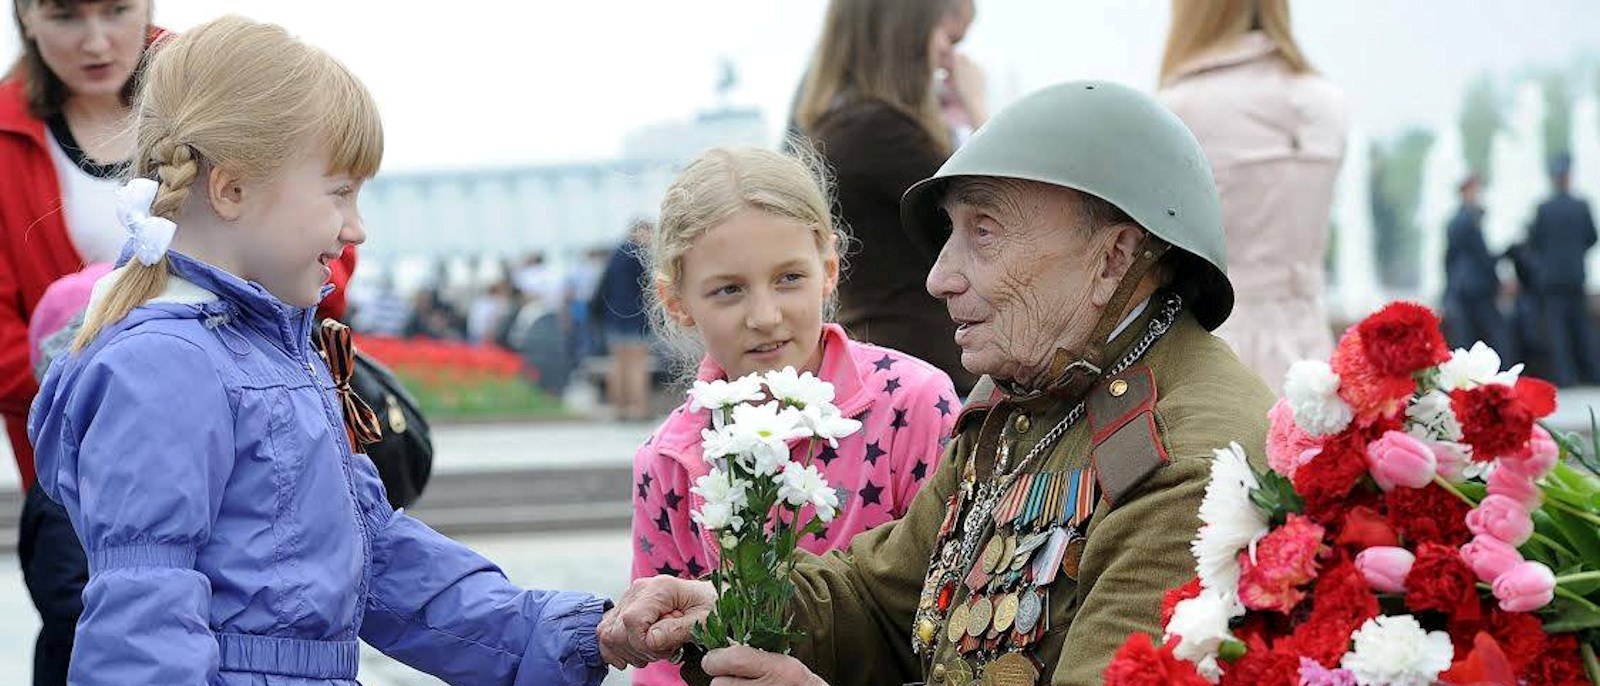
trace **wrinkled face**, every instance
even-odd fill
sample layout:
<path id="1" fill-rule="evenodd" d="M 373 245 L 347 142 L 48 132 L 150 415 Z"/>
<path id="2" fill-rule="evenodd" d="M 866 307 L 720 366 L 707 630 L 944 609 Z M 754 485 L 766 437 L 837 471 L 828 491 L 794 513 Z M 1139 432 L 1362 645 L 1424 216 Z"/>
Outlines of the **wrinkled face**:
<path id="1" fill-rule="evenodd" d="M 840 261 L 831 246 L 820 248 L 814 230 L 794 220 L 748 208 L 698 237 L 682 257 L 680 283 L 675 287 L 657 284 L 668 312 L 678 324 L 698 332 L 712 358 L 726 371 L 729 378 L 792 366 L 799 370 L 817 371 L 821 361 L 820 343 L 824 305 L 836 288 Z"/>
<path id="2" fill-rule="evenodd" d="M 1058 347 L 1076 348 L 1086 341 L 1120 275 L 1112 256 L 1119 231 L 1090 231 L 1075 192 L 1042 183 L 975 177 L 954 182 L 943 203 L 953 230 L 928 277 L 926 287 L 931 294 L 945 301 L 951 318 L 958 324 L 954 339 L 962 350 L 962 365 L 971 372 L 1029 384 L 1047 373 L 1052 355 Z"/>
<path id="3" fill-rule="evenodd" d="M 34 42 L 46 66 L 66 87 L 72 96 L 112 96 L 120 93 L 136 68 L 143 49 L 150 18 L 150 8 L 146 0 L 104 0 L 69 4 L 38 0 L 21 13 L 24 36 Z"/>
<path id="4" fill-rule="evenodd" d="M 259 283 L 280 300 L 297 307 L 310 307 L 319 303 L 321 287 L 331 279 L 331 265 L 347 247 L 365 241 L 365 232 L 357 207 L 357 196 L 364 180 L 329 172 L 326 151 L 319 150 L 289 164 L 275 180 L 244 184 L 237 221 L 239 239 L 245 243 L 240 255 L 241 277 Z"/>

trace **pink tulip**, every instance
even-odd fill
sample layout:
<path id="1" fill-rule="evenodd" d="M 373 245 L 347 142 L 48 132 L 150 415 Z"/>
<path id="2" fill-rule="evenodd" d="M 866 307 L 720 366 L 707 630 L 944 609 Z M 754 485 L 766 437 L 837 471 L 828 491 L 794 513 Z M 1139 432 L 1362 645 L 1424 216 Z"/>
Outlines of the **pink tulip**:
<path id="1" fill-rule="evenodd" d="M 1534 525 L 1527 509 L 1523 504 L 1505 495 L 1491 494 L 1478 504 L 1466 517 L 1466 525 L 1476 536 L 1492 536 L 1514 547 L 1522 545 L 1530 538 L 1534 530 Z"/>
<path id="2" fill-rule="evenodd" d="M 1480 581 L 1491 584 L 1500 576 L 1523 562 L 1523 558 L 1514 547 L 1497 538 L 1480 535 L 1461 547 L 1460 551 L 1463 559 L 1473 571 Z"/>
<path id="3" fill-rule="evenodd" d="M 1432 481 L 1437 466 L 1434 451 L 1417 439 L 1399 431 L 1389 431 L 1367 447 L 1367 463 L 1371 474 L 1381 489 L 1387 492 L 1398 486 L 1413 488 L 1422 488 Z"/>
<path id="4" fill-rule="evenodd" d="M 1500 608 L 1507 612 L 1530 612 L 1543 607 L 1553 600 L 1555 585 L 1555 576 L 1548 567 L 1538 562 L 1526 561 L 1519 564 L 1497 577 L 1493 583 L 1493 593 L 1499 601 Z"/>
<path id="5" fill-rule="evenodd" d="M 1375 546 L 1364 550 L 1357 555 L 1355 562 L 1357 568 L 1372 589 L 1380 592 L 1397 594 L 1405 592 L 1405 580 L 1415 561 L 1415 556 L 1403 548 L 1388 546 Z"/>
<path id="6" fill-rule="evenodd" d="M 1558 445 L 1546 430 L 1536 425 L 1526 446 L 1516 454 L 1500 459 L 1501 466 L 1534 481 L 1548 473 L 1558 461 L 1560 450 Z"/>
<path id="7" fill-rule="evenodd" d="M 1463 471 L 1469 460 L 1461 447 L 1455 444 L 1443 442 L 1427 442 L 1435 455 L 1438 475 L 1450 483 L 1461 483 L 1465 478 Z"/>
<path id="8" fill-rule="evenodd" d="M 1513 469 L 1497 468 L 1489 475 L 1487 491 L 1492 495 L 1502 495 L 1520 503 L 1529 510 L 1539 507 L 1542 502 L 1542 493 L 1533 479 Z"/>

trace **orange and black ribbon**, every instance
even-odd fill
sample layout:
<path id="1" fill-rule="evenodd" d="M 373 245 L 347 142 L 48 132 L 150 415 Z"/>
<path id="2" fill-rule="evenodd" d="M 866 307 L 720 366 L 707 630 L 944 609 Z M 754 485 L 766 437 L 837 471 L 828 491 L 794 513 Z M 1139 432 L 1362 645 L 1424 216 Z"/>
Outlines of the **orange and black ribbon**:
<path id="1" fill-rule="evenodd" d="M 344 420 L 353 452 L 365 452 L 365 446 L 379 442 L 382 438 L 382 427 L 376 414 L 367 403 L 354 392 L 350 385 L 355 362 L 350 328 L 336 320 L 328 319 L 322 321 L 318 334 L 322 354 L 329 367 L 336 389 L 342 403 Z"/>

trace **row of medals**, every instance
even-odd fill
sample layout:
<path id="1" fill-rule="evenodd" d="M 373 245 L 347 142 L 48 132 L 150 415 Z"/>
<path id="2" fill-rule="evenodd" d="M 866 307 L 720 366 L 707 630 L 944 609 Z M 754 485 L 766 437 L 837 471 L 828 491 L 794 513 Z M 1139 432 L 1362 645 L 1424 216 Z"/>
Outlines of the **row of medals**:
<path id="1" fill-rule="evenodd" d="M 1063 472 L 1022 473 L 999 498 L 991 512 L 994 532 L 961 581 L 969 591 L 966 603 L 954 604 L 961 557 L 958 542 L 951 536 L 972 490 L 970 479 L 952 497 L 939 536 L 941 554 L 928 574 L 920 600 L 917 627 L 918 652 L 931 659 L 938 630 L 938 618 L 945 618 L 945 636 L 963 657 L 943 666 L 942 682 L 954 686 L 1023 686 L 1037 683 L 1042 667 L 1029 651 L 1049 629 L 1049 587 L 1060 574 L 1076 579 L 1085 541 L 1082 534 L 1093 509 L 1098 489 L 1092 470 L 1079 469 Z M 965 658 L 976 658 L 981 666 L 976 674 Z M 971 516 L 983 516 L 976 507 Z"/>

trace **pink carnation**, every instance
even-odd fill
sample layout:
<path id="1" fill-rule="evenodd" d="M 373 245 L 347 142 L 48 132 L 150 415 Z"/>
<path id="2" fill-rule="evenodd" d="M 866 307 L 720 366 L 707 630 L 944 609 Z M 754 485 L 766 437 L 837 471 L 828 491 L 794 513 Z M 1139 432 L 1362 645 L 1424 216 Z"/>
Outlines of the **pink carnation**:
<path id="1" fill-rule="evenodd" d="M 1241 552 L 1240 598 L 1247 608 L 1258 610 L 1275 610 L 1288 614 L 1307 593 L 1302 587 L 1315 578 L 1319 567 L 1317 558 L 1328 550 L 1323 541 L 1325 530 L 1309 518 L 1296 514 L 1290 514 L 1285 524 L 1272 531 L 1257 544 L 1254 562 L 1247 552 Z"/>
<path id="2" fill-rule="evenodd" d="M 1279 399 L 1268 414 L 1270 424 L 1266 447 L 1266 452 L 1269 466 L 1275 471 L 1284 476 L 1292 479 L 1297 469 L 1316 455 L 1322 443 L 1308 433 L 1295 422 L 1293 412 L 1287 399 Z"/>

